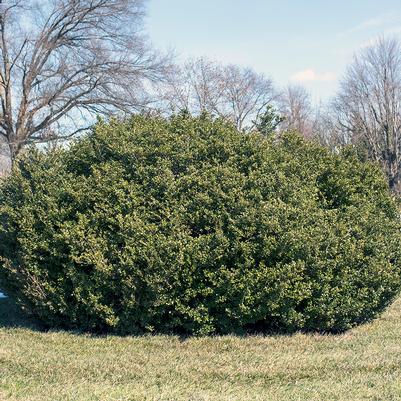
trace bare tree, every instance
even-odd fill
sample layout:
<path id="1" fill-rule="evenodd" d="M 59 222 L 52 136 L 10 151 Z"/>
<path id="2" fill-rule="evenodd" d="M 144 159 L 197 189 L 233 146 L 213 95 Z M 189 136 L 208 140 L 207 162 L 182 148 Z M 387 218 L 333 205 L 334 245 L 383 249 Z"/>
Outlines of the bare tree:
<path id="1" fill-rule="evenodd" d="M 259 74 L 248 68 L 243 68 L 233 65 L 228 65 L 223 70 L 223 85 L 226 102 L 227 115 L 234 121 L 238 129 L 242 129 L 248 124 L 255 120 L 264 109 L 276 99 L 276 94 L 271 80 L 266 78 L 263 74 Z"/>
<path id="2" fill-rule="evenodd" d="M 163 108 L 172 111 L 176 111 L 185 109 L 195 114 L 207 112 L 222 118 L 232 121 L 238 129 L 251 129 L 253 125 L 252 121 L 257 120 L 257 116 L 271 103 L 276 99 L 276 93 L 271 80 L 249 68 L 244 68 L 233 65 L 223 65 L 201 58 L 186 63 L 172 74 L 167 84 L 161 89 L 161 96 L 166 104 Z"/>
<path id="3" fill-rule="evenodd" d="M 159 80 L 164 72 L 166 59 L 156 54 L 150 47 L 142 32 L 144 9 L 144 0 L 42 0 L 38 1 L 0 0 L 0 136 L 8 147 L 11 160 L 15 159 L 26 143 L 47 141 L 58 138 L 66 138 L 86 128 L 86 120 L 95 114 L 107 114 L 118 111 L 126 112 L 145 107 L 149 101 L 145 91 L 149 82 Z"/>
<path id="4" fill-rule="evenodd" d="M 339 92 L 333 103 L 336 114 L 336 125 L 343 143 L 350 143 L 357 144 L 365 148 L 370 158 L 381 163 L 388 177 L 390 187 L 396 191 L 400 191 L 401 181 L 401 81 L 401 49 L 399 41 L 395 39 L 387 39 L 383 38 L 356 54 L 341 83 Z"/>
<path id="5" fill-rule="evenodd" d="M 313 133 L 313 137 L 318 140 L 321 145 L 326 147 L 334 151 L 340 149 L 344 144 L 344 139 L 342 135 L 341 131 L 338 130 L 336 123 L 336 115 L 333 109 L 330 101 L 325 103 L 321 103 L 315 108 L 314 112 Z"/>
<path id="6" fill-rule="evenodd" d="M 315 117 L 313 108 L 312 106 L 310 93 L 302 86 L 298 85 L 288 85 L 283 91 L 278 100 L 278 109 L 281 115 L 284 119 L 280 126 L 281 130 L 293 130 L 301 133 L 304 137 L 309 138 L 313 137 L 314 131 Z"/>
<path id="7" fill-rule="evenodd" d="M 166 84 L 160 86 L 160 97 L 165 104 L 162 107 L 167 110 L 173 112 L 184 110 L 190 111 L 194 114 L 200 114 L 204 112 L 211 113 L 218 109 L 218 105 L 221 101 L 223 96 L 221 82 L 220 66 L 215 63 L 203 58 L 194 60 L 190 60 L 181 66 L 176 66 L 169 75 Z"/>

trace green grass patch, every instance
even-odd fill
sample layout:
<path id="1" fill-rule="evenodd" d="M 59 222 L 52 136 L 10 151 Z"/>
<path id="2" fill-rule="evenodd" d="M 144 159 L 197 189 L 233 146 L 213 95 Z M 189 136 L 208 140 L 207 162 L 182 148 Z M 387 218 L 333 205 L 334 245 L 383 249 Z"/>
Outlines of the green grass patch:
<path id="1" fill-rule="evenodd" d="M 0 400 L 18 400 L 43 401 L 72 400 L 76 401 L 141 400 L 177 401 L 242 400 L 401 400 L 401 299 L 395 302 L 380 319 L 340 335 L 297 334 L 290 336 L 258 336 L 240 337 L 230 336 L 181 339 L 173 336 L 117 337 L 94 337 L 64 332 L 43 332 L 33 323 L 22 318 L 10 300 L 0 300 Z"/>

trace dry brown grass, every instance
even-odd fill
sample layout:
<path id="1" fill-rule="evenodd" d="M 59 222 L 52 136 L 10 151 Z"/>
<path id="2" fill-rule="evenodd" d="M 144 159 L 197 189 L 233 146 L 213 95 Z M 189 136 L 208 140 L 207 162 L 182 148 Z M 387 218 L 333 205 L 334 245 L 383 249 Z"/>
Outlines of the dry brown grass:
<path id="1" fill-rule="evenodd" d="M 184 401 L 236 400 L 401 400 L 401 299 L 392 305 L 381 318 L 371 323 L 339 336 L 298 334 L 291 336 L 213 337 L 182 340 L 172 336 L 138 337 L 110 337 L 98 338 L 62 332 L 41 332 L 34 329 L 5 327 L 9 322 L 5 316 L 5 308 L 8 301 L 0 301 L 0 351 L 0 400 L 56 401 L 61 400 L 87 401 L 132 400 Z M 13 324 L 21 324 L 14 316 Z"/>

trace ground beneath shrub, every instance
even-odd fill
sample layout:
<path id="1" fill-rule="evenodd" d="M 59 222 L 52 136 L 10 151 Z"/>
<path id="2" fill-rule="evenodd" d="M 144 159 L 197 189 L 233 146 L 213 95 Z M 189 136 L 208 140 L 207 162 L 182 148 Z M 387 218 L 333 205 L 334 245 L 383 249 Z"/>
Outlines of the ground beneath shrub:
<path id="1" fill-rule="evenodd" d="M 61 400 L 87 401 L 136 400 L 183 401 L 236 400 L 401 400 L 401 299 L 394 303 L 380 319 L 341 335 L 302 335 L 265 337 L 257 336 L 245 338 L 230 336 L 181 340 L 174 336 L 137 337 L 110 337 L 98 338 L 62 332 L 42 332 L 32 323 L 21 318 L 9 299 L 0 299 L 0 400 L 56 401 Z"/>

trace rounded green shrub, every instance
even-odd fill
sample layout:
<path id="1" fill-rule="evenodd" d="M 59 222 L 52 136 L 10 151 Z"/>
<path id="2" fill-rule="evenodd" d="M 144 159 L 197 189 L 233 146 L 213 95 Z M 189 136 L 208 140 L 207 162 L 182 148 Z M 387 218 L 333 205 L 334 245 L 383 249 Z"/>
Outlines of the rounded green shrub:
<path id="1" fill-rule="evenodd" d="M 155 332 L 188 334 L 239 333 L 251 330 L 343 330 L 372 318 L 389 304 L 400 288 L 400 231 L 397 206 L 388 191 L 384 176 L 377 165 L 361 162 L 351 153 L 337 155 L 294 134 L 286 134 L 277 139 L 267 139 L 258 134 L 243 134 L 221 121 L 182 115 L 167 119 L 135 116 L 127 122 L 99 122 L 92 133 L 67 148 L 45 152 L 30 150 L 19 161 L 13 173 L 2 185 L 0 191 L 0 287 L 17 300 L 24 309 L 48 325 L 96 332 L 133 333 Z"/>

